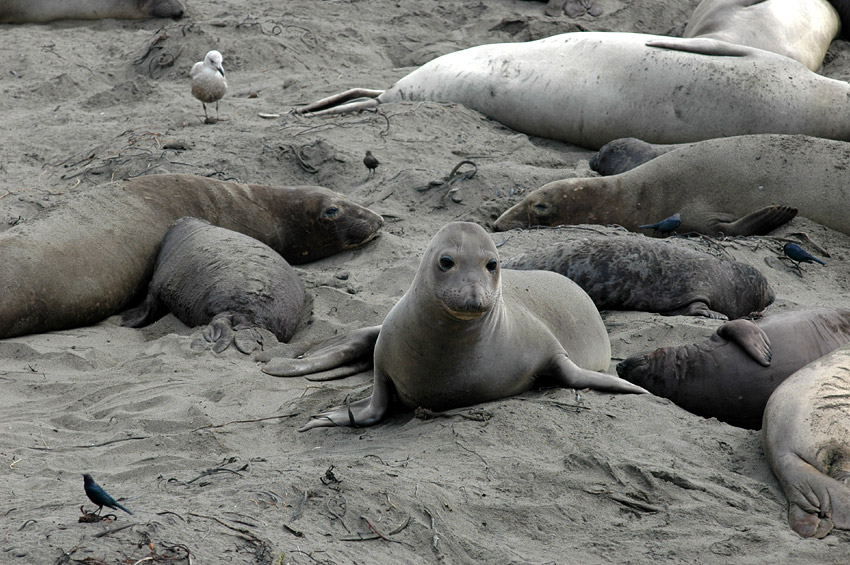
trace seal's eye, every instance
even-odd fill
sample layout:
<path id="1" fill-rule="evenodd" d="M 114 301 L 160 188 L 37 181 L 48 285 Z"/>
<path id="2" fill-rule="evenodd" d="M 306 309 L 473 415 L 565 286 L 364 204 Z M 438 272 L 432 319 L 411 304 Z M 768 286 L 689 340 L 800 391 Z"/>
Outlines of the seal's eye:
<path id="1" fill-rule="evenodd" d="M 449 270 L 455 266 L 455 261 L 449 256 L 445 255 L 440 257 L 439 262 L 439 266 L 441 270 L 445 271 Z"/>
<path id="2" fill-rule="evenodd" d="M 534 212 L 539 215 L 544 215 L 550 212 L 550 206 L 545 203 L 537 203 L 533 205 Z"/>
<path id="3" fill-rule="evenodd" d="M 323 216 L 330 219 L 335 218 L 339 213 L 339 209 L 335 206 L 330 206 L 323 212 Z"/>
<path id="4" fill-rule="evenodd" d="M 497 271 L 498 263 L 496 259 L 491 259 L 487 262 L 486 267 L 486 268 L 490 273 L 494 273 Z"/>

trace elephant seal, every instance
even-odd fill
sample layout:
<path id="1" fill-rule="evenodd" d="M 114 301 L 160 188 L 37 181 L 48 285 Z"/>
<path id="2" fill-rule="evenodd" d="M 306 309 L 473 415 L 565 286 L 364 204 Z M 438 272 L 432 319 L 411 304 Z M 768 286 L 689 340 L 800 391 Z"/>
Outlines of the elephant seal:
<path id="1" fill-rule="evenodd" d="M 661 348 L 650 353 L 629 358 L 616 365 L 619 377 L 644 387 L 654 394 L 669 399 L 682 408 L 703 417 L 712 417 L 738 427 L 756 429 L 762 424 L 762 416 L 769 397 L 781 382 L 808 363 L 850 342 L 850 310 L 818 307 L 789 311 L 769 316 L 753 322 L 743 319 L 726 322 L 706 341 L 697 344 Z"/>
<path id="2" fill-rule="evenodd" d="M 612 236 L 604 238 L 588 238 L 574 239 L 517 256 L 502 263 L 505 269 L 534 269 L 554 271 L 572 279 L 588 294 L 599 309 L 651 311 L 667 315 L 690 315 L 721 319 L 738 318 L 763 309 L 773 302 L 775 295 L 765 277 L 755 268 L 739 262 L 722 260 L 708 254 L 684 248 L 666 241 L 642 237 Z"/>
<path id="3" fill-rule="evenodd" d="M 613 140 L 602 146 L 597 153 L 592 156 L 589 163 L 591 169 L 603 176 L 611 176 L 631 170 L 661 155 L 690 144 L 651 144 L 636 138 L 629 137 Z"/>
<path id="4" fill-rule="evenodd" d="M 682 36 L 688 38 L 696 37 L 714 39 L 761 49 L 782 55 L 799 62 L 814 72 L 818 70 L 831 43 L 839 34 L 842 22 L 836 9 L 827 0 L 702 0 L 691 16 Z"/>
<path id="5" fill-rule="evenodd" d="M 784 491 L 789 503 L 788 519 L 790 527 L 802 537 L 824 538 L 832 529 L 850 530 L 850 346 L 845 346 L 799 369 L 780 385 L 770 398 L 764 413 L 763 434 L 763 446 L 766 458 Z"/>
<path id="6" fill-rule="evenodd" d="M 806 134 L 824 138 L 850 140 L 850 85 L 818 75 L 789 58 L 754 48 L 706 38 L 677 38 L 631 33 L 599 32 L 564 33 L 530 42 L 484 45 L 444 55 L 405 76 L 387 90 L 352 89 L 294 110 L 300 113 L 328 114 L 354 111 L 390 102 L 427 100 L 462 104 L 520 132 L 595 149 L 614 139 L 633 136 L 651 143 L 683 143 L 727 136 L 760 133 Z M 344 103 L 360 96 L 368 99 Z"/>
<path id="7" fill-rule="evenodd" d="M 445 225 L 429 243 L 411 286 L 380 325 L 374 349 L 374 382 L 372 396 L 320 413 L 303 426 L 300 431 L 323 426 L 362 426 L 377 423 L 388 413 L 393 395 L 408 409 L 420 407 L 439 410 L 485 402 L 522 393 L 546 381 L 564 387 L 635 393 L 646 392 L 641 388 L 611 375 L 595 372 L 606 369 L 610 360 L 610 344 L 602 319 L 589 297 L 569 279 L 546 271 L 501 271 L 497 250 L 490 236 L 476 223 L 456 222 Z"/>
<path id="8" fill-rule="evenodd" d="M 139 327 L 152 323 L 170 311 L 182 322 L 191 327 L 209 325 L 204 334 L 216 353 L 222 352 L 235 342 L 238 349 L 244 353 L 250 353 L 262 339 L 258 332 L 246 331 L 256 327 L 268 329 L 282 342 L 289 341 L 297 328 L 305 302 L 304 286 L 295 271 L 286 260 L 268 246 L 249 236 L 213 225 L 207 221 L 185 216 L 169 227 L 162 242 L 146 297 L 142 305 L 124 312 L 122 326 Z M 237 337 L 243 333 L 251 335 L 246 341 Z"/>
<path id="9" fill-rule="evenodd" d="M 152 274 L 160 244 L 169 226 L 182 216 L 193 216 L 258 239 L 295 264 L 313 261 L 359 245 L 373 238 L 383 222 L 380 216 L 348 200 L 345 196 L 321 187 L 275 187 L 226 182 L 190 175 L 150 175 L 93 187 L 24 224 L 19 224 L 0 234 L 0 255 L 4 267 L 0 271 L 0 338 L 93 324 L 121 310 L 142 294 Z"/>
<path id="10" fill-rule="evenodd" d="M 697 232 L 709 235 L 761 235 L 769 232 L 791 219 L 796 213 L 843 233 L 850 234 L 850 224 L 846 219 L 846 203 L 850 198 L 850 188 L 846 181 L 846 169 L 850 167 L 850 154 L 845 143 L 803 136 L 755 135 L 711 140 L 688 145 L 660 156 L 634 169 L 618 175 L 604 177 L 567 179 L 551 182 L 534 191 L 499 217 L 494 224 L 496 231 L 538 225 L 550 226 L 583 223 L 618 224 L 634 232 L 640 225 L 653 222 L 677 212 L 681 213 L 680 233 Z"/>
<path id="11" fill-rule="evenodd" d="M 178 0 L 3 0 L 0 4 L 0 23 L 41 23 L 65 19 L 93 20 L 110 18 L 123 19 L 180 18 L 184 13 L 183 7 Z"/>

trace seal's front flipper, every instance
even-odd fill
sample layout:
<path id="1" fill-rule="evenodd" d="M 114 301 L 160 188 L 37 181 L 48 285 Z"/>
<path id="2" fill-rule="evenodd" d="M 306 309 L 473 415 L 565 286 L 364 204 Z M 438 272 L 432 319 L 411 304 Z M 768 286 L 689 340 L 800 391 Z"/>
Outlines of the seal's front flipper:
<path id="1" fill-rule="evenodd" d="M 754 323 L 748 320 L 739 319 L 728 322 L 717 329 L 716 334 L 720 337 L 728 340 L 737 344 L 751 357 L 757 362 L 764 366 L 770 366 L 772 356 L 770 340 L 765 332 Z"/>
<path id="2" fill-rule="evenodd" d="M 319 349 L 308 353 L 304 357 L 295 359 L 278 358 L 270 362 L 261 369 L 264 373 L 275 376 L 286 377 L 302 376 L 336 370 L 340 371 L 319 378 L 319 380 L 328 380 L 332 378 L 340 378 L 368 369 L 371 365 L 374 354 L 374 350 L 381 326 L 360 329 L 341 337 L 334 337 L 322 343 Z M 342 366 L 347 364 L 352 365 L 351 370 Z"/>
<path id="3" fill-rule="evenodd" d="M 661 312 L 662 315 L 669 316 L 675 316 L 679 315 L 684 316 L 699 316 L 713 319 L 724 320 L 728 320 L 728 316 L 722 313 L 710 309 L 706 303 L 702 301 L 694 301 L 682 308 L 665 312 Z"/>
<path id="4" fill-rule="evenodd" d="M 773 205 L 762 208 L 734 221 L 719 219 L 715 222 L 713 229 L 714 233 L 720 233 L 730 236 L 766 235 L 792 220 L 798 214 L 798 209 L 794 207 Z"/>
<path id="5" fill-rule="evenodd" d="M 302 432 L 317 427 L 325 427 L 342 426 L 355 427 L 372 425 L 383 419 L 389 411 L 391 401 L 394 391 L 394 387 L 390 379 L 381 373 L 375 372 L 372 396 L 350 403 L 347 398 L 345 404 L 313 416 L 311 420 L 298 430 Z"/>
<path id="6" fill-rule="evenodd" d="M 647 46 L 656 48 L 673 50 L 711 56 L 720 56 L 741 57 L 762 51 L 756 49 L 719 40 L 703 38 L 667 38 L 665 39 L 653 40 L 645 42 Z"/>
<path id="7" fill-rule="evenodd" d="M 649 393 L 646 389 L 615 376 L 588 370 L 579 367 L 564 354 L 556 357 L 554 361 L 554 381 L 562 387 L 580 389 L 587 388 L 607 392 L 636 393 L 640 394 Z"/>
<path id="8" fill-rule="evenodd" d="M 121 326 L 137 328 L 149 325 L 160 319 L 168 312 L 161 303 L 152 293 L 148 293 L 143 303 L 136 307 L 123 312 Z"/>

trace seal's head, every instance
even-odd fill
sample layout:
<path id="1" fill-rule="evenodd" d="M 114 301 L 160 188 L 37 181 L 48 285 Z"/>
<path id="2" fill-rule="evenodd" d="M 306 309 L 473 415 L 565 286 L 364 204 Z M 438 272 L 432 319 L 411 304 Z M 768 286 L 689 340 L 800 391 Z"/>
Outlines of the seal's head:
<path id="1" fill-rule="evenodd" d="M 314 261 L 363 244 L 376 237 L 384 219 L 366 207 L 360 206 L 343 195 L 322 187 L 303 187 L 298 189 L 301 203 L 296 206 L 291 205 L 282 211 L 280 221 L 288 223 L 290 232 L 296 232 L 295 236 L 286 237 L 281 246 L 288 251 L 282 254 L 290 259 L 290 263 L 298 264 Z"/>
<path id="2" fill-rule="evenodd" d="M 551 182 L 533 191 L 524 199 L 506 211 L 496 221 L 493 228 L 497 231 L 502 231 L 539 225 L 546 226 L 568 225 L 583 223 L 608 223 L 601 215 L 604 211 L 609 199 L 609 191 L 600 178 L 585 178 L 581 179 L 567 179 Z"/>
<path id="3" fill-rule="evenodd" d="M 162 18 L 166 18 L 166 17 L 178 19 L 182 17 L 184 13 L 183 5 L 177 0 L 142 0 L 142 6 L 147 5 L 148 12 L 151 17 Z"/>
<path id="4" fill-rule="evenodd" d="M 417 289 L 425 289 L 425 298 L 436 302 L 436 306 L 450 318 L 457 321 L 467 321 L 480 318 L 493 309 L 501 297 L 501 278 L 500 261 L 494 242 L 479 224 L 464 222 L 454 222 L 446 225 L 435 235 L 425 252 L 413 285 Z"/>

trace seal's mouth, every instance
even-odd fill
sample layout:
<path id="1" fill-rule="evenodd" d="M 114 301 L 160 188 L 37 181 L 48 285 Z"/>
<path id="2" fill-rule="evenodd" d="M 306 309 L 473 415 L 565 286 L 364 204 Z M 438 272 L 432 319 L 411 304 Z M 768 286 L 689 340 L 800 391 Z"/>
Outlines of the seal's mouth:
<path id="1" fill-rule="evenodd" d="M 480 318 L 488 312 L 489 308 L 477 308 L 458 310 L 451 308 L 440 300 L 440 305 L 445 313 L 452 318 L 459 321 L 471 321 Z"/>

